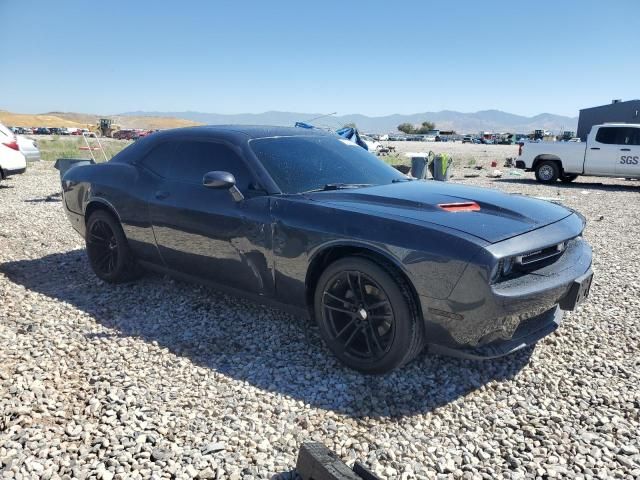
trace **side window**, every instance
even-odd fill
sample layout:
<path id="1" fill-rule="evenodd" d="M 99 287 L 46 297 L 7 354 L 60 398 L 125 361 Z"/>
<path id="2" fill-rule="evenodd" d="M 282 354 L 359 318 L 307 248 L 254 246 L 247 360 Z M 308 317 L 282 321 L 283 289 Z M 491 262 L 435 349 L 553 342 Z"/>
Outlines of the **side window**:
<path id="1" fill-rule="evenodd" d="M 178 161 L 174 163 L 170 173 L 172 179 L 182 182 L 201 185 L 204 174 L 210 171 L 224 171 L 232 173 L 236 180 L 237 187 L 242 191 L 246 191 L 251 181 L 251 175 L 242 159 L 228 147 L 219 143 L 199 141 L 184 141 L 179 144 L 176 157 Z"/>
<path id="2" fill-rule="evenodd" d="M 618 139 L 619 130 L 622 128 L 614 127 L 601 127 L 598 131 L 596 138 L 596 142 L 604 144 L 616 144 Z"/>
<path id="3" fill-rule="evenodd" d="M 618 138 L 616 143 L 622 145 L 639 145 L 638 140 L 638 133 L 640 129 L 631 127 L 626 127 L 624 128 L 619 128 L 619 133 Z"/>
<path id="4" fill-rule="evenodd" d="M 632 134 L 630 136 L 630 143 L 628 144 L 635 146 L 640 146 L 640 128 L 632 128 L 629 130 L 632 130 Z"/>
<path id="5" fill-rule="evenodd" d="M 170 168 L 175 159 L 177 143 L 175 142 L 166 142 L 158 145 L 142 159 L 140 163 L 149 170 L 158 175 L 165 178 L 168 178 L 170 174 Z"/>

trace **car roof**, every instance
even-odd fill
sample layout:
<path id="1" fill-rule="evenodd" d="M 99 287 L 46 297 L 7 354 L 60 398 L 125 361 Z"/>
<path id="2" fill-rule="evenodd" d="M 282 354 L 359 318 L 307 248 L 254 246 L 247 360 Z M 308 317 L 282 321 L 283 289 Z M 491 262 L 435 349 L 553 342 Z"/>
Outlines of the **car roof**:
<path id="1" fill-rule="evenodd" d="M 201 134 L 226 135 L 236 133 L 243 134 L 250 138 L 258 138 L 284 136 L 307 136 L 312 135 L 329 136 L 333 136 L 333 133 L 320 129 L 311 129 L 296 127 L 270 126 L 266 125 L 208 125 L 204 126 L 188 127 L 175 129 L 165 130 L 155 133 L 166 137 L 170 137 L 176 134 Z"/>
<path id="2" fill-rule="evenodd" d="M 143 137 L 114 156 L 111 161 L 115 163 L 127 163 L 147 153 L 156 145 L 163 142 L 191 138 L 198 139 L 202 138 L 223 139 L 243 142 L 259 138 L 297 136 L 314 136 L 337 137 L 334 133 L 319 129 L 311 129 L 296 127 L 290 127 L 255 125 L 209 125 L 162 130 Z"/>

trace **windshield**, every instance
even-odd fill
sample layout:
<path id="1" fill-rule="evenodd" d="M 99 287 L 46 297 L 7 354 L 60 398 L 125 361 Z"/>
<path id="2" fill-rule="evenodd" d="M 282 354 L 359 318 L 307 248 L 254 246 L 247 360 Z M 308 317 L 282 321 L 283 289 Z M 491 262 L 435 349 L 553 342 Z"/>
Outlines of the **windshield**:
<path id="1" fill-rule="evenodd" d="M 255 139 L 250 141 L 251 148 L 283 193 L 298 193 L 320 189 L 328 185 L 381 185 L 407 179 L 404 175 L 359 146 L 347 140 L 333 137 L 317 136 L 294 136 Z"/>

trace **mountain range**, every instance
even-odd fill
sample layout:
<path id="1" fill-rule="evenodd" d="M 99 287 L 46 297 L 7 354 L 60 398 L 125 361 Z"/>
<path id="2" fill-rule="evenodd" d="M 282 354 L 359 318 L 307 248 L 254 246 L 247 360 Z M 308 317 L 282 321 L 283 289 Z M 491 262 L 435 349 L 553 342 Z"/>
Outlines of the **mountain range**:
<path id="1" fill-rule="evenodd" d="M 505 112 L 498 110 L 487 110 L 470 113 L 445 110 L 437 112 L 429 112 L 410 114 L 396 114 L 374 117 L 358 114 L 324 116 L 320 113 L 310 113 L 271 111 L 255 114 L 248 113 L 240 114 L 222 114 L 187 111 L 181 112 L 150 112 L 140 111 L 123 113 L 119 116 L 152 117 L 172 117 L 204 124 L 248 124 L 292 126 L 298 121 L 307 121 L 317 126 L 326 126 L 336 128 L 354 122 L 361 131 L 373 133 L 384 133 L 395 132 L 398 125 L 402 123 L 410 123 L 418 125 L 424 121 L 432 121 L 440 130 L 454 130 L 460 133 L 476 133 L 481 131 L 527 133 L 537 129 L 545 129 L 559 132 L 563 130 L 576 130 L 577 118 L 545 113 L 530 117 Z"/>

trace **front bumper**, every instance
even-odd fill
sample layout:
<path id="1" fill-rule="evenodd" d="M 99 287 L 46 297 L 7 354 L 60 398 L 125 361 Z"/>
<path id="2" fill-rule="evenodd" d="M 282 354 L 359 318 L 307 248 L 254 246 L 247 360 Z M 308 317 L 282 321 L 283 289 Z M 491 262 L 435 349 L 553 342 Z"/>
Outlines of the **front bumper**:
<path id="1" fill-rule="evenodd" d="M 442 345 L 430 345 L 431 352 L 455 357 L 476 360 L 484 360 L 497 358 L 514 353 L 528 346 L 533 345 L 546 336 L 554 332 L 560 325 L 562 321 L 564 312 L 558 306 L 540 315 L 521 322 L 511 338 L 495 340 L 485 344 L 476 346 L 458 347 L 449 347 Z"/>
<path id="2" fill-rule="evenodd" d="M 428 342 L 433 350 L 470 358 L 492 358 L 508 354 L 534 343 L 556 330 L 561 321 L 563 309 L 571 309 L 586 296 L 590 282 L 592 253 L 588 244 L 579 236 L 582 231 L 583 221 L 575 214 L 566 219 L 538 230 L 487 247 L 468 266 L 449 297 L 443 300 L 421 297 Z M 491 274 L 488 267 L 493 259 L 515 254 L 518 250 L 526 251 L 544 244 L 539 239 L 545 239 L 550 244 L 572 238 L 563 254 L 555 261 L 507 280 L 492 284 L 490 280 Z"/>

